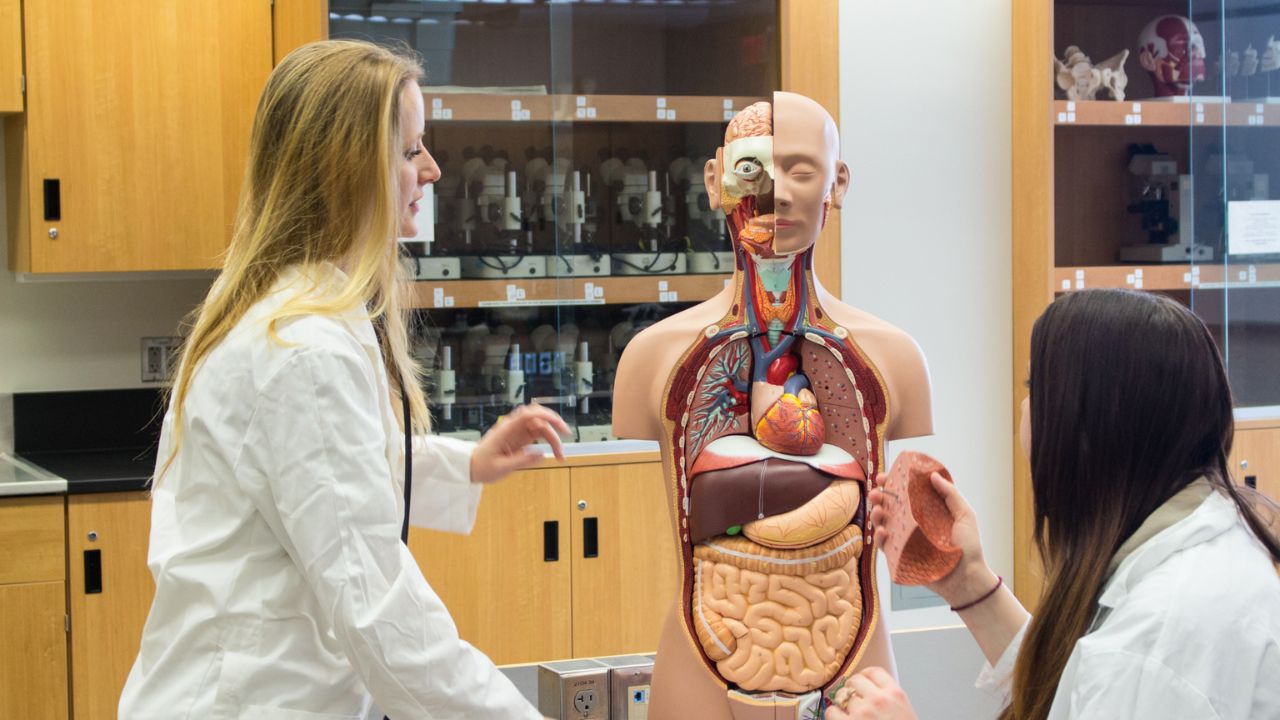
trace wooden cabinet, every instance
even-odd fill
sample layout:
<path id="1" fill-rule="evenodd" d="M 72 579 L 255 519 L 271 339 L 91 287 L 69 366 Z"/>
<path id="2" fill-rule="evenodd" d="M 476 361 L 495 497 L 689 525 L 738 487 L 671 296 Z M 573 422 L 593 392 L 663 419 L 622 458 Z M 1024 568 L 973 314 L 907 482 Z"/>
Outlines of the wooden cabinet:
<path id="1" fill-rule="evenodd" d="M 1234 478 L 1237 482 L 1253 484 L 1259 491 L 1280 502 L 1280 427 L 1252 427 L 1245 425 L 1236 431 L 1230 466 Z"/>
<path id="2" fill-rule="evenodd" d="M 571 547 L 573 566 L 573 654 L 575 658 L 655 651 L 664 620 L 678 590 L 675 549 L 660 462 L 638 464 L 574 467 L 571 472 L 574 512 Z"/>
<path id="3" fill-rule="evenodd" d="M 66 611 L 64 545 L 64 508 L 61 496 L 0 499 L 0 605 L 0 690 L 0 717 L 36 720 L 63 720 L 68 717 Z"/>
<path id="4" fill-rule="evenodd" d="M 0 113 L 14 113 L 23 111 L 23 76 L 21 18 L 21 0 L 0 0 Z"/>
<path id="5" fill-rule="evenodd" d="M 67 558 L 69 591 L 72 701 L 75 720 L 115 719 L 121 692 L 139 648 L 142 632 L 154 594 L 154 583 L 146 564 L 150 525 L 150 501 L 146 492 L 71 495 L 67 499 Z"/>
<path id="6" fill-rule="evenodd" d="M 155 3 L 144 0 L 25 0 L 23 7 L 27 100 L 25 114 L 6 120 L 6 159 L 12 269 L 36 273 L 202 269 L 214 267 L 228 242 L 247 155 L 249 132 L 259 93 L 272 66 L 272 12 L 270 0 L 211 3 Z M 0 0 L 0 18 L 8 1 Z"/>
<path id="7" fill-rule="evenodd" d="M 448 607 L 461 636 L 500 664 L 655 651 L 663 617 L 676 595 L 674 553 L 660 463 L 648 462 L 530 470 L 485 489 L 474 531 L 467 537 L 423 530 L 411 530 L 410 547 L 429 582 Z"/>
<path id="8" fill-rule="evenodd" d="M 567 657 L 571 654 L 571 619 L 568 612 L 570 567 L 567 556 L 569 509 L 569 469 L 530 469 L 484 489 L 475 527 L 469 536 L 416 529 L 410 531 L 410 547 L 429 583 L 445 602 L 463 638 L 500 663 L 534 662 Z M 559 559 L 548 559 L 547 550 L 559 549 Z M 556 523 L 548 538 L 547 523 Z"/>

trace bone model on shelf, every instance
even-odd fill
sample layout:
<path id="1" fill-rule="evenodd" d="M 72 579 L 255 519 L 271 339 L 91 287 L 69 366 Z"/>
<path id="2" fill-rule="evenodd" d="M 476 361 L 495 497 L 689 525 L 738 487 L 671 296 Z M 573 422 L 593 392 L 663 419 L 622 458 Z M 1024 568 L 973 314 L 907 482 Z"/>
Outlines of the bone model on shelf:
<path id="1" fill-rule="evenodd" d="M 1128 79 L 1124 66 L 1129 56 L 1129 50 L 1124 50 L 1105 61 L 1095 65 L 1077 46 L 1071 46 L 1066 49 L 1063 60 L 1054 59 L 1057 83 L 1071 101 L 1088 101 L 1095 100 L 1098 92 L 1105 88 L 1114 100 L 1120 101 L 1124 100 Z"/>

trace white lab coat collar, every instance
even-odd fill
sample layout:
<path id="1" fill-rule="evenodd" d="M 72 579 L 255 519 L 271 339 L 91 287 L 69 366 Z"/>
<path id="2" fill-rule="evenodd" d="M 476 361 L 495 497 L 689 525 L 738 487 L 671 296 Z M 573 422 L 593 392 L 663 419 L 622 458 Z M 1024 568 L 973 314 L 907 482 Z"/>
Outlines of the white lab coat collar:
<path id="1" fill-rule="evenodd" d="M 349 280 L 349 276 L 334 263 L 323 261 L 312 265 L 294 264 L 285 269 L 274 284 L 269 294 L 272 300 L 271 309 L 276 309 L 299 294 L 313 294 L 319 298 L 334 297 Z M 348 327 L 356 339 L 376 356 L 380 356 L 380 346 L 367 308 L 359 304 L 354 304 L 339 313 L 336 317 Z"/>
<path id="2" fill-rule="evenodd" d="M 1116 608 L 1128 595 L 1130 588 L 1135 587 L 1148 575 L 1175 553 L 1208 541 L 1227 531 L 1238 522 L 1238 512 L 1234 502 L 1219 491 L 1214 490 L 1192 514 L 1160 532 L 1131 553 L 1120 565 L 1107 583 L 1098 601 L 1101 607 Z"/>

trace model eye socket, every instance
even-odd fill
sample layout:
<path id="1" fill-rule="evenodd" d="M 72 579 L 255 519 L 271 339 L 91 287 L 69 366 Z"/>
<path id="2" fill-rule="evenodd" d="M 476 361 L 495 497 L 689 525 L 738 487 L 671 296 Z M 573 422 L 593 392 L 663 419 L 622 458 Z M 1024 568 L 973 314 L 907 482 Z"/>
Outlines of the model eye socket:
<path id="1" fill-rule="evenodd" d="M 733 171 L 737 177 L 745 181 L 753 181 L 759 178 L 763 170 L 762 166 L 759 161 L 753 158 L 744 158 L 735 164 Z"/>

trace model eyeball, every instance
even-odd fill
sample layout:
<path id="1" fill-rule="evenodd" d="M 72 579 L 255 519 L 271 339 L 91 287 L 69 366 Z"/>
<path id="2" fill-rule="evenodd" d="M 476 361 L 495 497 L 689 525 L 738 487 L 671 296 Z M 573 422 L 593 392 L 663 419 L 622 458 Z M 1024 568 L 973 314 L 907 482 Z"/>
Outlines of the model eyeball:
<path id="1" fill-rule="evenodd" d="M 753 158 L 744 158 L 736 163 L 733 170 L 734 174 L 743 181 L 752 182 L 756 181 L 760 177 L 763 170 L 761 163 L 757 160 Z"/>

